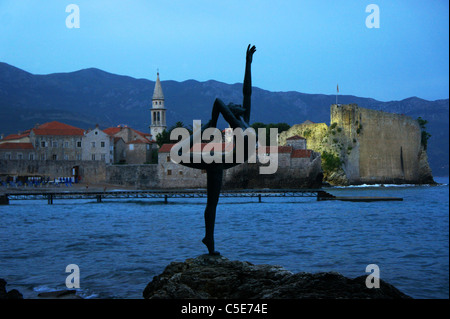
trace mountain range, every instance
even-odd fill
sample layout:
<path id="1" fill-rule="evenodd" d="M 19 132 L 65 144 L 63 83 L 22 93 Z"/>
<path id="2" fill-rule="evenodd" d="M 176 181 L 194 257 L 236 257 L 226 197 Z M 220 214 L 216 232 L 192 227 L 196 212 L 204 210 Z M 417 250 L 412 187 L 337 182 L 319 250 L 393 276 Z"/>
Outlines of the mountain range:
<path id="1" fill-rule="evenodd" d="M 149 132 L 151 101 L 155 82 L 145 79 L 137 79 L 127 76 L 113 74 L 94 68 L 85 69 L 73 72 L 38 75 L 30 73 L 0 61 L 0 133 L 5 134 L 15 133 L 34 127 L 36 123 L 43 123 L 56 120 L 85 129 L 92 128 L 97 124 L 102 128 L 125 124 L 144 132 Z M 435 176 L 448 176 L 449 168 L 449 99 L 430 101 L 413 96 L 400 101 L 381 102 L 374 99 L 347 95 L 339 95 L 339 103 L 344 104 L 354 103 L 366 108 L 407 115 L 413 118 L 421 117 L 428 121 L 427 130 L 431 135 L 428 145 L 429 162 Z M 206 122 L 210 117 L 211 108 L 215 98 L 220 98 L 226 103 L 231 102 L 239 104 L 242 102 L 242 84 L 228 84 L 212 80 L 202 82 L 191 80 L 180 82 L 168 80 L 161 82 L 165 98 L 167 122 L 169 127 L 179 121 L 189 126 L 195 118 Z M 306 120 L 329 123 L 330 115 L 330 105 L 335 103 L 336 95 L 308 94 L 294 91 L 286 92 L 273 92 L 253 87 L 251 122 L 299 124 Z"/>

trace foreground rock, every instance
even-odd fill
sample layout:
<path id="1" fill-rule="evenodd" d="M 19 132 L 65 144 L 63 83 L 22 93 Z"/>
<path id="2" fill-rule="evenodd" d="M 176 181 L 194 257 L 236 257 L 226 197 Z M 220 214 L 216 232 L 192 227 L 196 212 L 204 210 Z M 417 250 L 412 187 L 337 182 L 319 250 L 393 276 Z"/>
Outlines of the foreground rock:
<path id="1" fill-rule="evenodd" d="M 37 295 L 41 299 L 81 299 L 83 298 L 77 295 L 76 294 L 76 290 L 58 290 L 60 291 L 44 292 Z"/>
<path id="2" fill-rule="evenodd" d="M 380 298 L 384 299 L 405 298 L 412 298 L 380 279 L 380 288 L 368 289 L 365 284 L 366 276 L 350 279 L 334 272 L 328 272 L 312 274 L 308 273 L 300 273 L 294 274 L 279 266 L 267 265 L 254 265 L 247 262 L 231 261 L 221 256 L 202 255 L 194 259 L 188 259 L 184 262 L 173 262 L 167 266 L 163 273 L 157 276 L 148 284 L 143 293 L 144 298 L 165 299 L 184 299 L 188 298 L 203 299 L 248 299 L 257 298 L 266 299 L 270 298 L 275 299 L 355 299 Z"/>
<path id="3" fill-rule="evenodd" d="M 18 291 L 19 290 L 13 289 L 7 292 L 6 290 L 6 286 L 7 282 L 3 279 L 0 279 L 0 299 L 23 299 L 23 295 Z"/>

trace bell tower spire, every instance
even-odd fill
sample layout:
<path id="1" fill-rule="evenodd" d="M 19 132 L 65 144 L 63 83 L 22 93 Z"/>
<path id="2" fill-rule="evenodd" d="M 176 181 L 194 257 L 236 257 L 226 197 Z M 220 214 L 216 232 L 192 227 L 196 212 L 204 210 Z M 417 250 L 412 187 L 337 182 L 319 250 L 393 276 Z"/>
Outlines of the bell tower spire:
<path id="1" fill-rule="evenodd" d="M 154 89 L 152 100 L 151 117 L 150 134 L 152 135 L 152 139 L 156 141 L 156 136 L 161 133 L 167 128 L 166 123 L 166 109 L 164 103 L 164 97 L 160 80 L 159 73 L 159 68 L 157 71 L 157 77 Z"/>

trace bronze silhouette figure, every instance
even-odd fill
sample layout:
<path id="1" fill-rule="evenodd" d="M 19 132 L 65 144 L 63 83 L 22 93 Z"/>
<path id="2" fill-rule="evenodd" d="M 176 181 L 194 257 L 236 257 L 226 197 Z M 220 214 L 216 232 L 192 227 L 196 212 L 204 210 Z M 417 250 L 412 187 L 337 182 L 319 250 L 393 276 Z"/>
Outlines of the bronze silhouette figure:
<path id="1" fill-rule="evenodd" d="M 180 164 L 188 167 L 206 170 L 207 178 L 207 202 L 204 214 L 205 226 L 205 236 L 202 241 L 206 246 L 210 255 L 221 255 L 215 250 L 214 237 L 214 230 L 216 214 L 216 210 L 222 185 L 223 174 L 223 170 L 237 165 L 243 163 L 236 160 L 236 151 L 233 155 L 233 161 L 228 163 L 224 160 L 226 155 L 222 154 L 222 163 L 207 163 L 202 160 L 198 163 L 193 162 L 193 155 L 191 151 L 189 159 L 191 160 L 185 162 L 181 161 Z M 242 106 L 231 103 L 227 105 L 217 98 L 214 102 L 210 121 L 201 128 L 200 133 L 209 128 L 216 128 L 220 113 L 232 129 L 240 128 L 243 130 L 249 128 L 251 105 L 252 84 L 251 77 L 251 65 L 254 54 L 256 50 L 255 46 L 248 45 L 246 56 L 246 63 L 243 87 L 243 102 Z M 248 160 L 249 155 L 248 148 L 248 135 L 243 137 L 244 143 L 244 162 Z M 189 137 L 191 138 L 185 140 L 184 143 L 189 143 L 189 149 L 193 146 L 194 134 Z M 182 148 L 181 147 L 178 153 L 181 157 Z"/>

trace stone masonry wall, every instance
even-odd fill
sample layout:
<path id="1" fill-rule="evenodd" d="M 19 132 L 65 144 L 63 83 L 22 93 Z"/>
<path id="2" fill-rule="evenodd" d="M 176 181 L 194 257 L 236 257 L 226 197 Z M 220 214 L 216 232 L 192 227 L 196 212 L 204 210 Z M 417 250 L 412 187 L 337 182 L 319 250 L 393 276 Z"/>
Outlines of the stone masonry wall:
<path id="1" fill-rule="evenodd" d="M 144 188 L 155 189 L 161 187 L 159 178 L 157 170 L 158 170 L 157 164 L 137 164 L 135 165 L 108 165 L 106 168 L 106 175 L 105 182 L 116 185 L 130 186 L 138 188 Z"/>
<path id="2" fill-rule="evenodd" d="M 3 175 L 38 176 L 48 177 L 51 179 L 63 177 L 72 177 L 72 169 L 77 166 L 78 166 L 80 176 L 82 181 L 88 183 L 99 183 L 104 182 L 106 174 L 106 166 L 105 162 L 95 161 L 69 161 L 39 160 L 0 160 L 0 174 Z"/>
<path id="3" fill-rule="evenodd" d="M 342 167 L 339 179 L 328 179 L 329 183 L 336 184 L 347 183 L 351 184 L 400 183 L 434 183 L 428 163 L 426 153 L 421 144 L 421 130 L 417 121 L 408 116 L 361 108 L 354 104 L 347 105 L 332 105 L 330 109 L 330 127 L 323 123 L 294 125 L 290 130 L 280 133 L 280 144 L 284 145 L 288 137 L 298 135 L 307 138 L 308 148 L 321 153 L 325 151 L 339 156 L 342 162 Z"/>

